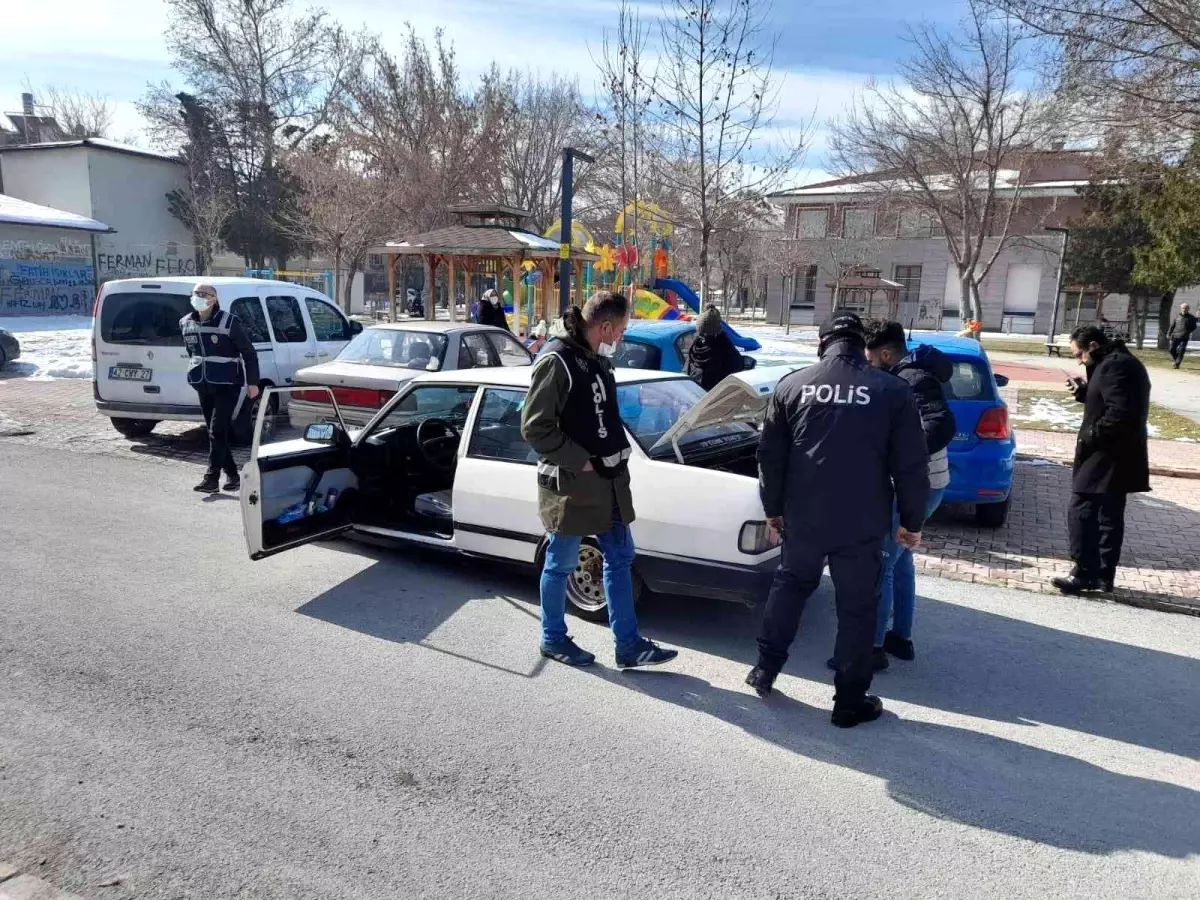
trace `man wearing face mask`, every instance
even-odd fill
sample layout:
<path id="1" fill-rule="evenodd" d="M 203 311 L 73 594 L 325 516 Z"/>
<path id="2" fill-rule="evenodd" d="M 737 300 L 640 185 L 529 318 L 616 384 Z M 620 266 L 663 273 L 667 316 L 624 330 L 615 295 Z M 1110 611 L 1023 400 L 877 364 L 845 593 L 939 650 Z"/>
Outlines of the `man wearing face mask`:
<path id="1" fill-rule="evenodd" d="M 572 306 L 551 329 L 550 340 L 535 363 L 522 417 L 522 436 L 538 453 L 539 511 L 548 536 L 540 588 L 543 656 L 573 666 L 589 666 L 596 658 L 569 637 L 564 617 L 568 580 L 578 568 L 581 539 L 594 535 L 603 556 L 603 581 L 619 669 L 662 664 L 677 657 L 677 651 L 664 649 L 640 636 L 635 612 L 631 570 L 635 549 L 629 526 L 635 520 L 627 461 L 631 450 L 620 415 L 615 381 L 610 360 L 623 336 L 631 310 L 625 296 L 601 290 L 591 296 L 581 310 Z"/>
<path id="2" fill-rule="evenodd" d="M 240 490 L 240 477 L 230 449 L 232 424 L 243 404 L 258 397 L 259 370 L 256 350 L 236 316 L 220 309 L 215 288 L 209 283 L 197 283 L 189 300 L 194 311 L 181 318 L 180 325 L 189 358 L 188 382 L 196 389 L 209 435 L 209 463 L 202 481 L 193 488 L 197 492 L 215 494 L 220 488 L 219 478 L 222 471 L 226 474 L 225 491 Z"/>

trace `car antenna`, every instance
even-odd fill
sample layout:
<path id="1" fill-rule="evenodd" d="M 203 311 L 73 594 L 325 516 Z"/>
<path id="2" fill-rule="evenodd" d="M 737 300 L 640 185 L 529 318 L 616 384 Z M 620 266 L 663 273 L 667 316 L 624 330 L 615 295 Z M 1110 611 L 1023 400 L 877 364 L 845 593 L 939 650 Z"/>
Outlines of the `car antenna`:
<path id="1" fill-rule="evenodd" d="M 914 318 L 910 317 L 910 323 L 908 332 L 908 336 L 907 340 L 910 342 L 912 341 Z"/>

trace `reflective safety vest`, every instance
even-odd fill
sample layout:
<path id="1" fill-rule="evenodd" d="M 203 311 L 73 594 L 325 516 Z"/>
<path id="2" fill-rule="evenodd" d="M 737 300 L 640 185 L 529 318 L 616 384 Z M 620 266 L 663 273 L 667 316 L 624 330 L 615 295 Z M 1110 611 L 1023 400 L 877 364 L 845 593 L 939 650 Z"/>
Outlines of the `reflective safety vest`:
<path id="1" fill-rule="evenodd" d="M 237 317 L 227 311 L 217 310 L 206 322 L 191 313 L 181 319 L 180 324 L 185 345 L 190 358 L 187 380 L 190 384 L 245 385 L 244 363 L 230 334 Z"/>

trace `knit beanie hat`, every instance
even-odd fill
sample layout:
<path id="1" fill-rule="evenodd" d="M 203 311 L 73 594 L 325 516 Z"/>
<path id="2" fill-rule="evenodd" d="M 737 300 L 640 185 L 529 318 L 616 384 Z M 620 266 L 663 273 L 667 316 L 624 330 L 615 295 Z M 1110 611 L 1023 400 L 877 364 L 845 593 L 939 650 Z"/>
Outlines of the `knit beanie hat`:
<path id="1" fill-rule="evenodd" d="M 696 325 L 698 334 L 705 337 L 718 335 L 722 330 L 722 321 L 719 310 L 713 305 L 708 305 L 699 315 L 696 320 Z"/>

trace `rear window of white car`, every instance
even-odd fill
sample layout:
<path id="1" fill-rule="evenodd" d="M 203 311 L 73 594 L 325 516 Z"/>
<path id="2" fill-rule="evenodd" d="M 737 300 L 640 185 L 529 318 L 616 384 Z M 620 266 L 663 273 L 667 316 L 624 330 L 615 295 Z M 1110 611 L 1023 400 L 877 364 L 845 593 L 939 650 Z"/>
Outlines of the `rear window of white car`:
<path id="1" fill-rule="evenodd" d="M 105 296 L 101 305 L 99 326 L 101 341 L 112 344 L 148 344 L 158 346 L 183 346 L 183 340 L 179 322 L 182 317 L 191 311 L 189 295 L 160 291 L 115 292 Z"/>
<path id="2" fill-rule="evenodd" d="M 368 328 L 356 336 L 338 355 L 338 361 L 360 364 L 426 370 L 433 359 L 441 367 L 447 347 L 446 335 L 436 333 L 379 328 Z"/>

